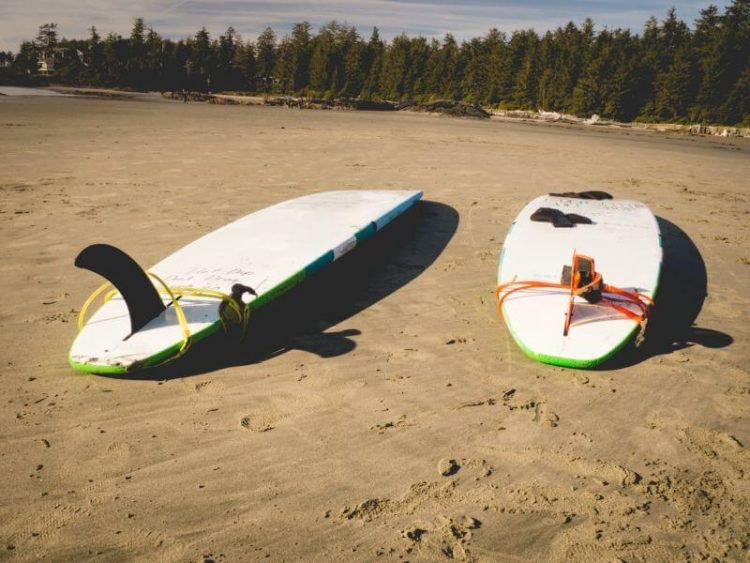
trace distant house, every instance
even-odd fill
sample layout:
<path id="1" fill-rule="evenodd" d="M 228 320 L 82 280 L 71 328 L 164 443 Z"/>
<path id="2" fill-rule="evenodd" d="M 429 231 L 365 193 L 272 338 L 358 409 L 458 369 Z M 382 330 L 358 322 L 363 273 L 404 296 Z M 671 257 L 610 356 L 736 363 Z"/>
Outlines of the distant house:
<path id="1" fill-rule="evenodd" d="M 54 47 L 56 48 L 42 50 L 39 55 L 38 60 L 38 74 L 45 76 L 53 76 L 56 71 L 57 64 L 63 61 L 71 52 L 80 58 L 81 52 L 67 47 Z"/>
<path id="2" fill-rule="evenodd" d="M 47 52 L 42 52 L 39 57 L 38 62 L 38 74 L 45 76 L 50 76 L 54 74 L 55 70 L 55 59 L 54 52 L 51 53 Z"/>

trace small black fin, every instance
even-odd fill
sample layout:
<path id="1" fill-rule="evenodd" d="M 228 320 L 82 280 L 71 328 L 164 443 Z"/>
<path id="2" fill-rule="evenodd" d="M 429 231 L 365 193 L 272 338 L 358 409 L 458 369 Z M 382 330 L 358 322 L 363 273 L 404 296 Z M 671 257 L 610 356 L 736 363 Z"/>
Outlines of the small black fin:
<path id="1" fill-rule="evenodd" d="M 532 214 L 530 218 L 531 221 L 540 222 L 550 222 L 557 228 L 567 228 L 574 227 L 574 223 L 561 211 L 553 208 L 541 207 Z"/>
<path id="2" fill-rule="evenodd" d="M 148 276 L 140 266 L 129 256 L 124 252 L 113 246 L 105 244 L 94 244 L 83 249 L 75 259 L 75 266 L 93 271 L 111 282 L 122 295 L 127 305 L 131 322 L 131 330 L 133 334 L 166 309 L 162 300 Z"/>
<path id="3" fill-rule="evenodd" d="M 575 192 L 549 193 L 550 196 L 569 198 L 578 199 L 601 200 L 609 199 L 613 199 L 613 196 L 607 192 L 601 191 L 591 190 L 593 191 Z"/>
<path id="4" fill-rule="evenodd" d="M 576 224 L 593 224 L 593 222 L 590 218 L 577 214 L 573 213 L 569 213 L 565 215 L 570 221 Z"/>

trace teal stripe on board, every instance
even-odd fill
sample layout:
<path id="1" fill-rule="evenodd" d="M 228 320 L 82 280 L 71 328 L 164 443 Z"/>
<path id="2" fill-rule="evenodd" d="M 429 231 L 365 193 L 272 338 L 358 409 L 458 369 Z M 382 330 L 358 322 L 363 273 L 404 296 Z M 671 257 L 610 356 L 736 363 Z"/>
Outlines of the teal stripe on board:
<path id="1" fill-rule="evenodd" d="M 376 227 L 377 230 L 381 230 L 389 223 L 408 209 L 417 201 L 421 198 L 423 192 L 419 192 L 405 201 L 375 221 Z"/>
<path id="2" fill-rule="evenodd" d="M 356 233 L 355 232 L 355 237 L 359 243 L 360 243 L 368 239 L 374 235 L 377 229 L 376 222 L 371 222 L 371 223 Z"/>
<path id="3" fill-rule="evenodd" d="M 326 265 L 332 263 L 334 260 L 334 252 L 330 250 L 319 258 L 310 264 L 305 268 L 305 273 L 308 275 L 313 273 L 319 270 Z"/>

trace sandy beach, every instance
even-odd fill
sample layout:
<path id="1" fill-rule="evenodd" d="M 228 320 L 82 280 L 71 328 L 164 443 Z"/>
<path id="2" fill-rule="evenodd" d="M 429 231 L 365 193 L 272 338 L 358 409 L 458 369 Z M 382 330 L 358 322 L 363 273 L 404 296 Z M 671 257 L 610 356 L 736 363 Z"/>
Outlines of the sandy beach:
<path id="1" fill-rule="evenodd" d="M 750 194 L 750 139 L 693 137 L 635 130 L 454 119 L 422 115 L 185 104 L 151 95 L 122 100 L 59 96 L 0 96 L 0 286 L 6 299 L 0 311 L 2 405 L 0 412 L 0 560 L 195 561 L 650 561 L 747 560 L 750 552 Z M 193 240 L 241 216 L 289 198 L 331 189 L 422 189 L 425 199 L 385 233 L 253 320 L 249 347 L 231 353 L 220 340 L 197 347 L 177 365 L 129 379 L 79 374 L 66 363 L 78 311 L 100 279 L 72 265 L 77 252 L 94 241 L 115 244 L 147 267 Z M 662 288 L 646 347 L 598 371 L 571 370 L 538 364 L 524 356 L 496 314 L 494 293 L 499 255 L 508 226 L 525 203 L 541 193 L 592 189 L 646 202 L 660 220 L 665 254 Z"/>

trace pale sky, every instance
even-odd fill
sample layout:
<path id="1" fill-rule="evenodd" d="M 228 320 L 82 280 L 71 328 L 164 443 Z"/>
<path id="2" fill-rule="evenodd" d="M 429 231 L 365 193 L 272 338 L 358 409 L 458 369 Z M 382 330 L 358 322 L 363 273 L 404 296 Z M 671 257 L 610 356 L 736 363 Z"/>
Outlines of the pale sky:
<path id="1" fill-rule="evenodd" d="M 246 40 L 253 40 L 268 25 L 281 36 L 289 32 L 294 23 L 309 21 L 315 30 L 332 19 L 355 26 L 363 37 L 368 38 L 374 26 L 378 26 L 383 38 L 389 39 L 401 33 L 440 38 L 450 32 L 459 40 L 482 36 L 494 26 L 504 32 L 532 28 L 541 33 L 573 21 L 578 25 L 587 17 L 591 17 L 597 28 L 627 28 L 640 33 L 646 20 L 652 15 L 662 20 L 670 7 L 675 6 L 679 18 L 692 26 L 700 11 L 711 3 L 685 0 L 637 0 L 626 2 L 615 0 L 573 0 L 565 3 L 552 0 L 410 0 L 319 0 L 312 2 L 297 0 L 151 0 L 0 0 L 0 50 L 18 51 L 20 42 L 34 38 L 40 25 L 50 22 L 57 23 L 59 37 L 86 38 L 92 24 L 104 38 L 110 31 L 128 37 L 135 17 L 141 17 L 163 37 L 178 39 L 192 35 L 204 25 L 215 38 L 232 25 Z"/>

